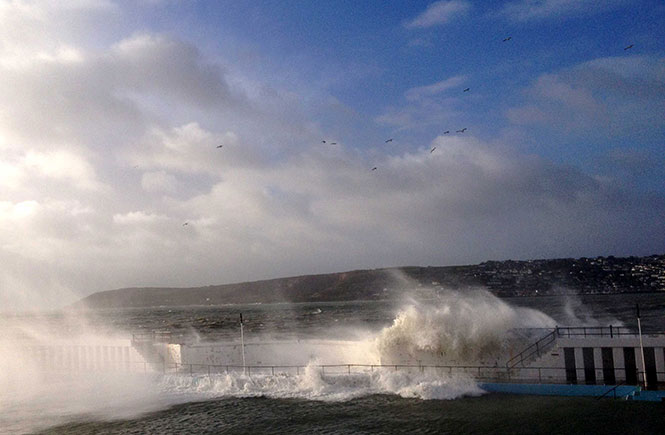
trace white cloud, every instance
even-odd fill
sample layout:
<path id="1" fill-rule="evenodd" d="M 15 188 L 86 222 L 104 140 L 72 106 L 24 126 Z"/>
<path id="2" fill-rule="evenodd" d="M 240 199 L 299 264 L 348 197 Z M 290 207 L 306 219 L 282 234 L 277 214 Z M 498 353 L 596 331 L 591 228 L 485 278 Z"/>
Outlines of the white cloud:
<path id="1" fill-rule="evenodd" d="M 172 193 L 176 191 L 179 183 L 176 177 L 164 171 L 156 171 L 152 172 L 147 172 L 142 175 L 141 182 L 141 186 L 145 191 L 153 193 Z"/>
<path id="2" fill-rule="evenodd" d="M 238 137 L 234 132 L 214 133 L 203 128 L 196 122 L 186 124 L 166 129 L 154 126 L 150 130 L 141 141 L 142 146 L 137 149 L 128 150 L 128 159 L 141 167 L 175 171 L 186 173 L 202 173 L 217 177 L 222 176 L 224 170 L 236 165 L 248 165 L 252 162 L 260 159 L 256 151 L 241 143 Z M 173 178 L 167 184 L 173 184 Z M 162 181 L 166 181 L 166 177 L 162 177 Z"/>
<path id="3" fill-rule="evenodd" d="M 115 214 L 113 217 L 113 223 L 121 225 L 135 225 L 150 224 L 162 220 L 167 219 L 165 216 L 148 213 L 141 211 L 135 211 L 122 214 Z"/>
<path id="4" fill-rule="evenodd" d="M 661 102 L 665 95 L 665 59 L 642 56 L 628 56 L 596 59 L 554 73 L 542 74 L 526 90 L 527 102 L 524 106 L 511 108 L 507 113 L 508 119 L 517 124 L 539 124 L 548 126 L 568 134 L 582 134 L 586 137 L 609 137 L 639 135 L 643 138 L 660 134 L 665 130 L 665 122 L 660 114 Z"/>
<path id="5" fill-rule="evenodd" d="M 503 6 L 502 13 L 512 19 L 518 21 L 525 21 L 568 16 L 575 15 L 584 15 L 598 13 L 613 9 L 626 3 L 626 0 L 604 0 L 600 2 L 593 0 L 520 0 L 509 2 Z"/>
<path id="6" fill-rule="evenodd" d="M 436 95 L 448 90 L 459 86 L 466 81 L 466 76 L 455 76 L 450 78 L 449 78 L 430 85 L 416 87 L 409 89 L 404 93 L 407 100 L 415 100 Z"/>
<path id="7" fill-rule="evenodd" d="M 435 124 L 442 124 L 449 123 L 459 115 L 458 106 L 460 99 L 452 96 L 445 96 L 445 92 L 460 86 L 467 80 L 466 76 L 455 76 L 429 85 L 411 88 L 403 94 L 408 104 L 388 107 L 384 113 L 375 118 L 377 123 L 396 127 L 402 130 L 418 128 Z M 453 126 L 447 128 L 452 130 Z"/>
<path id="8" fill-rule="evenodd" d="M 29 151 L 24 158 L 24 163 L 27 168 L 36 170 L 39 174 L 48 178 L 68 180 L 71 186 L 87 189 L 97 190 L 101 187 L 96 179 L 95 172 L 91 164 L 86 161 L 83 157 L 72 152 L 61 149 L 51 152 L 41 152 Z"/>
<path id="9" fill-rule="evenodd" d="M 456 17 L 463 15 L 471 8 L 471 4 L 469 2 L 461 0 L 441 0 L 430 4 L 425 11 L 404 25 L 408 28 L 425 28 L 444 24 Z"/>

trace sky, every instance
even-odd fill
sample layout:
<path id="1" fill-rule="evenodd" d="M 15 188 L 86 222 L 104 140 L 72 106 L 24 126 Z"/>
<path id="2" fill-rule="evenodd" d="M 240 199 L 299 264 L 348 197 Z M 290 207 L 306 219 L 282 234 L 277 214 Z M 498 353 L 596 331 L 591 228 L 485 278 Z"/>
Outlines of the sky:
<path id="1" fill-rule="evenodd" d="M 663 254 L 665 250 L 665 7 L 660 0 L 356 1 L 283 1 L 107 0 L 0 0 L 0 309 L 54 308 L 96 291 L 133 286 L 196 286 L 379 267 L 471 264 L 489 260 Z"/>

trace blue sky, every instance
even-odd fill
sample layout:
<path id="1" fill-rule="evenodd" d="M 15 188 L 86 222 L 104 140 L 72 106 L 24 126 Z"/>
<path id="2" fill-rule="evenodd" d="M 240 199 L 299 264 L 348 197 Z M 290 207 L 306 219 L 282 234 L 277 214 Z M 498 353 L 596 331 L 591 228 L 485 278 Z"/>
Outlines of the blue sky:
<path id="1" fill-rule="evenodd" d="M 528 104 L 527 88 L 545 74 L 557 74 L 594 59 L 652 57 L 662 56 L 665 37 L 665 7 L 657 1 L 611 1 L 600 7 L 595 2 L 530 2 L 543 8 L 551 3 L 553 11 L 532 17 L 519 17 L 529 2 L 456 2 L 467 6 L 441 23 L 435 22 L 425 26 L 408 26 L 412 21 L 424 14 L 433 2 L 276 1 L 272 2 L 171 2 L 142 8 L 146 28 L 189 40 L 213 56 L 219 56 L 244 74 L 308 96 L 313 107 L 313 120 L 320 124 L 327 137 L 338 137 L 357 147 L 380 146 L 383 136 L 398 136 L 404 148 L 429 140 L 446 130 L 472 126 L 475 134 L 486 140 L 504 136 L 507 129 L 517 128 L 527 136 L 518 146 L 553 160 L 578 165 L 596 173 L 611 173 L 617 169 L 604 160 L 613 149 L 630 149 L 660 160 L 664 132 L 663 123 L 644 125 L 633 119 L 616 126 L 600 123 L 581 130 L 537 123 L 516 125 L 507 118 L 507 111 Z M 411 88 L 430 85 L 456 76 L 466 77 L 463 84 L 438 95 L 433 100 L 455 99 L 438 113 L 430 113 L 431 120 L 414 120 L 413 125 L 375 122 L 387 112 L 404 110 L 407 105 L 404 95 Z M 354 114 L 353 120 L 327 113 L 325 100 L 332 96 Z M 645 188 L 663 189 L 663 178 L 650 175 L 639 180 Z M 662 89 L 654 89 L 653 106 L 656 111 L 662 100 Z M 466 87 L 472 88 L 468 95 L 460 92 Z M 631 43 L 635 46 L 629 51 L 622 50 Z M 600 99 L 607 96 L 596 90 Z M 620 105 L 622 99 L 610 103 Z"/>
<path id="2" fill-rule="evenodd" d="M 82 0 L 61 3 L 17 0 L 0 2 L 0 196 L 0 302 L 8 307 L 51 306 L 99 290 L 129 286 L 189 286 L 387 266 L 467 264 L 490 260 L 662 253 L 665 246 L 665 45 L 665 6 L 657 0 L 560 0 L 351 2 L 268 1 Z"/>

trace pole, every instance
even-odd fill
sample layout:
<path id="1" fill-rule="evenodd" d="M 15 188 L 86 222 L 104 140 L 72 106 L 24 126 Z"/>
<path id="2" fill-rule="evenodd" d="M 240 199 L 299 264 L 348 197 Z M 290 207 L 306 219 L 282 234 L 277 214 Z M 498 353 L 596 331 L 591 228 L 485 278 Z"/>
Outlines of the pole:
<path id="1" fill-rule="evenodd" d="M 637 316 L 638 326 L 638 330 L 640 342 L 641 355 L 644 381 L 644 388 L 648 390 L 648 388 L 645 363 L 644 350 L 641 329 L 641 324 L 639 310 L 639 304 L 636 304 Z"/>
<path id="2" fill-rule="evenodd" d="M 240 322 L 241 342 L 242 357 L 243 369 L 243 375 L 247 374 L 246 373 L 246 362 L 245 358 L 244 339 L 243 324 L 242 313 L 240 313 Z"/>

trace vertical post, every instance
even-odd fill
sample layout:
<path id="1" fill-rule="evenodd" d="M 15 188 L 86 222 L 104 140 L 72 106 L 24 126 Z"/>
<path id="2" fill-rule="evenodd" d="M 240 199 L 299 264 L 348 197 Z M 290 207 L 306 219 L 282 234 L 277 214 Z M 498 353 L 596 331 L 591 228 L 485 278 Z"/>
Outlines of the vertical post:
<path id="1" fill-rule="evenodd" d="M 242 313 L 240 313 L 240 321 L 241 341 L 242 358 L 243 368 L 243 375 L 245 375 L 246 371 L 246 363 L 245 356 L 244 341 L 243 322 Z"/>
<path id="2" fill-rule="evenodd" d="M 645 389 L 648 389 L 647 379 L 646 374 L 646 370 L 644 352 L 643 342 L 641 330 L 641 323 L 639 309 L 639 304 L 636 304 L 637 315 L 638 329 L 640 344 L 641 355 L 643 372 L 644 386 Z"/>
<path id="3" fill-rule="evenodd" d="M 610 337 L 613 338 L 613 332 L 612 325 L 609 325 L 610 333 Z"/>

